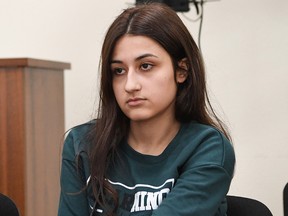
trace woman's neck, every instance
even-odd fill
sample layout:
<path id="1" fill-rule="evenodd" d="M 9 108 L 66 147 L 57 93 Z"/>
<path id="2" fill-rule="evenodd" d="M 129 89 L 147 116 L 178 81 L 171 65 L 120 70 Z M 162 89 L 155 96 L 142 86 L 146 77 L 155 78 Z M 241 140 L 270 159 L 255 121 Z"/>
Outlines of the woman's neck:
<path id="1" fill-rule="evenodd" d="M 180 123 L 173 117 L 171 118 L 166 118 L 159 120 L 141 121 L 137 122 L 131 121 L 130 124 L 130 129 L 128 137 L 128 142 L 131 147 L 136 151 L 143 154 L 152 155 L 156 156 L 161 154 L 177 134 L 180 128 Z"/>

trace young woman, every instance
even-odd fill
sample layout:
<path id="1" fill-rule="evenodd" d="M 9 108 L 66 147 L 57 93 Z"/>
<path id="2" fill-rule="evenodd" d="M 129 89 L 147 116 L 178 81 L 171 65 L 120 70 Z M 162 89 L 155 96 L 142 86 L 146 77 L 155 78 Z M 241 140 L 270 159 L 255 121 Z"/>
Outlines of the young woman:
<path id="1" fill-rule="evenodd" d="M 109 28 L 102 47 L 101 64 L 101 82 L 99 111 L 97 119 L 72 129 L 66 138 L 63 151 L 61 178 L 61 192 L 58 216 L 112 215 L 159 216 L 225 216 L 227 207 L 225 197 L 229 189 L 233 174 L 235 160 L 234 153 L 228 134 L 212 109 L 207 96 L 204 67 L 200 53 L 189 32 L 175 12 L 163 4 L 151 3 L 126 9 L 116 19 Z"/>

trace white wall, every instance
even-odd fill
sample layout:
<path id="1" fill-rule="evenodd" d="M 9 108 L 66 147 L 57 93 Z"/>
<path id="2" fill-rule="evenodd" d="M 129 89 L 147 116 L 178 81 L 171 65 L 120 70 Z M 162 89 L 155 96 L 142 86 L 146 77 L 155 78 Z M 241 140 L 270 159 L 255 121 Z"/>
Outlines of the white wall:
<path id="1" fill-rule="evenodd" d="M 208 73 L 208 83 L 212 94 L 212 100 L 228 122 L 233 137 L 237 158 L 236 170 L 230 193 L 259 199 L 269 206 L 274 215 L 282 216 L 282 192 L 284 185 L 288 180 L 288 125 L 288 64 L 285 60 L 288 55 L 288 0 L 273 1 L 269 0 L 222 0 L 208 3 L 204 7 L 204 19 L 201 43 Z M 61 0 L 0 0 L 0 58 L 13 57 L 29 57 L 70 62 L 73 69 L 65 72 L 65 94 L 66 128 L 87 121 L 94 115 L 97 90 L 97 70 L 101 45 L 107 27 L 119 12 L 134 0 L 115 0 L 105 1 L 85 0 L 81 1 Z M 199 22 L 194 23 L 181 16 L 197 40 Z M 186 16 L 195 18 L 195 11 L 193 7 Z"/>

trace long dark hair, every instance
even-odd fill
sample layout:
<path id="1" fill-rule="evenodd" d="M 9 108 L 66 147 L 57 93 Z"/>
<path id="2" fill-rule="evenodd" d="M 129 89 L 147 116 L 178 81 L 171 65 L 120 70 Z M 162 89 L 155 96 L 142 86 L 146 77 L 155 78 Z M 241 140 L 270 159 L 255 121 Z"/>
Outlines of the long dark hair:
<path id="1" fill-rule="evenodd" d="M 175 117 L 180 122 L 189 122 L 193 120 L 208 125 L 214 126 L 225 134 L 229 139 L 229 135 L 223 124 L 216 115 L 212 108 L 207 95 L 205 72 L 204 66 L 201 54 L 190 33 L 176 13 L 172 9 L 165 5 L 157 3 L 151 3 L 139 5 L 126 9 L 117 17 L 108 30 L 103 44 L 100 65 L 101 74 L 99 107 L 98 112 L 97 121 L 90 134 L 91 152 L 89 153 L 91 166 L 91 183 L 97 204 L 103 208 L 107 209 L 108 204 L 113 206 L 112 210 L 109 215 L 115 214 L 117 207 L 117 193 L 105 178 L 108 166 L 117 156 L 117 147 L 121 140 L 127 138 L 129 127 L 129 120 L 120 109 L 115 98 L 112 86 L 111 58 L 116 43 L 122 36 L 126 34 L 147 36 L 161 45 L 170 55 L 174 66 L 175 72 L 178 67 L 178 62 L 184 58 L 187 60 L 188 70 L 187 69 L 188 76 L 185 82 L 178 85 L 175 107 Z"/>

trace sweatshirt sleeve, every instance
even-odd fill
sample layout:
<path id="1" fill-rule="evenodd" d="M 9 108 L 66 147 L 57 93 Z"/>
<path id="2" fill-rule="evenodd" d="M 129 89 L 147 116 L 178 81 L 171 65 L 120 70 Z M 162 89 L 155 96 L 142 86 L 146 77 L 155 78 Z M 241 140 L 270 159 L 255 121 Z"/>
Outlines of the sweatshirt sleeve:
<path id="1" fill-rule="evenodd" d="M 62 155 L 61 175 L 60 180 L 61 188 L 59 205 L 58 212 L 58 216 L 89 216 L 89 207 L 86 190 L 85 191 L 86 184 L 85 180 L 81 174 L 84 170 L 77 168 L 76 159 L 77 149 L 75 149 L 79 144 L 77 140 L 77 133 L 71 131 L 65 140 Z"/>
<path id="2" fill-rule="evenodd" d="M 233 148 L 229 141 L 220 133 L 215 130 L 213 130 L 201 138 L 198 146 L 183 166 L 179 168 L 179 177 L 176 181 L 174 187 L 161 204 L 152 214 L 154 216 L 165 216 L 169 215 L 178 216 L 222 216 L 226 215 L 227 206 L 225 197 L 228 192 L 232 178 L 234 169 L 235 157 Z"/>

